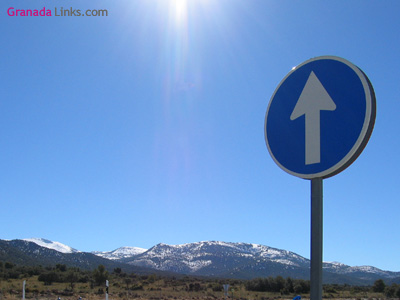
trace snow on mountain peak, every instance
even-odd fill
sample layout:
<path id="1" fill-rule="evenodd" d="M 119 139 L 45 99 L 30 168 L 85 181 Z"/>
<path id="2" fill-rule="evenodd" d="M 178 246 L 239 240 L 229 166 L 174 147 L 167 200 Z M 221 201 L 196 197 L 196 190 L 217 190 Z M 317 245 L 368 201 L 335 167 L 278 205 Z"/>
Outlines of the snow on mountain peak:
<path id="1" fill-rule="evenodd" d="M 178 245 L 158 244 L 148 250 L 136 247 L 121 247 L 115 250 L 107 252 L 96 251 L 90 253 L 109 259 L 132 265 L 183 274 L 192 274 L 202 276 L 207 276 L 251 279 L 255 276 L 274 276 L 279 273 L 293 277 L 300 278 L 309 272 L 310 262 L 309 260 L 293 252 L 288 251 L 258 244 L 225 242 L 217 241 L 203 241 Z M 400 272 L 385 271 L 371 266 L 360 266 L 352 267 L 339 262 L 323 262 L 324 272 L 335 274 L 334 280 L 346 282 L 354 280 L 358 280 L 367 284 L 373 282 L 378 277 L 391 279 L 400 277 Z M 31 238 L 22 240 L 0 240 L 0 242 L 10 244 L 10 249 L 16 248 L 21 251 L 25 251 L 27 255 L 43 253 L 58 259 L 65 254 L 81 252 L 61 243 L 41 238 Z M 29 243 L 57 251 L 41 251 Z M 90 260 L 86 259 L 82 262 L 86 265 Z M 65 255 L 71 258 L 75 256 Z"/>
<path id="2" fill-rule="evenodd" d="M 132 258 L 128 263 L 135 265 L 154 268 L 159 270 L 170 271 L 185 273 L 201 272 L 208 267 L 215 270 L 215 264 L 223 264 L 225 269 L 227 264 L 237 263 L 237 261 L 246 262 L 246 264 L 260 264 L 277 263 L 292 267 L 308 267 L 309 261 L 301 256 L 291 252 L 257 244 L 239 243 L 215 241 L 203 241 L 199 242 L 176 245 L 171 245 L 160 243 L 143 253 Z M 221 259 L 224 260 L 228 259 L 232 263 L 222 262 Z"/>
<path id="3" fill-rule="evenodd" d="M 95 251 L 91 253 L 101 257 L 114 260 L 130 257 L 138 255 L 143 253 L 147 251 L 147 249 L 136 247 L 128 247 L 124 246 L 126 247 L 121 247 L 115 250 L 106 252 L 99 251 Z"/>
<path id="4" fill-rule="evenodd" d="M 55 250 L 62 253 L 74 253 L 81 252 L 77 250 L 59 242 L 56 242 L 41 238 L 31 238 L 29 239 L 23 239 L 23 240 L 28 242 L 32 242 L 42 247 L 44 247 L 50 249 Z"/>

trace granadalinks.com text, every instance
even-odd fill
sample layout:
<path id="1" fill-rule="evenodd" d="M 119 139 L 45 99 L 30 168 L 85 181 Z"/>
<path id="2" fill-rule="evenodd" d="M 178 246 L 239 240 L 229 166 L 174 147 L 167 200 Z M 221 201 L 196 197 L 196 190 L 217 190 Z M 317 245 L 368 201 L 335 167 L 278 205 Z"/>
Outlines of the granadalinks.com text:
<path id="1" fill-rule="evenodd" d="M 108 16 L 108 9 L 90 9 L 84 10 L 71 8 L 57 7 L 50 9 L 44 7 L 41 9 L 18 9 L 10 6 L 7 10 L 7 15 L 10 16 L 72 16 L 72 17 L 76 16 L 101 17 Z"/>

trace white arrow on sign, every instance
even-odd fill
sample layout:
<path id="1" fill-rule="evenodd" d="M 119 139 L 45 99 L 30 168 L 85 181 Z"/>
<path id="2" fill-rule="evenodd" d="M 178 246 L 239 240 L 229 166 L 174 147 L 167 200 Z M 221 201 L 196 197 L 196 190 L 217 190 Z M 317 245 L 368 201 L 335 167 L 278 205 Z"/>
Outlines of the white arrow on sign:
<path id="1" fill-rule="evenodd" d="M 312 71 L 295 106 L 289 120 L 294 120 L 305 114 L 305 163 L 306 165 L 318 163 L 321 161 L 320 154 L 321 150 L 320 143 L 320 110 L 334 111 L 336 109 L 336 105 L 313 71 Z"/>

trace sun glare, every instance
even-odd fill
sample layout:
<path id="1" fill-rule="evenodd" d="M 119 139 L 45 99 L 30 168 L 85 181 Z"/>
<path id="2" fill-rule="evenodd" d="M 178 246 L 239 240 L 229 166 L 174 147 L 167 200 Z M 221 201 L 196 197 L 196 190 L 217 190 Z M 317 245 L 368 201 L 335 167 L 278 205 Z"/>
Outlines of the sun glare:
<path id="1" fill-rule="evenodd" d="M 197 44 L 195 32 L 200 30 L 204 18 L 199 17 L 205 15 L 205 12 L 210 10 L 209 0 L 159 0 L 161 4 L 159 12 L 164 14 L 165 26 L 161 27 L 165 34 L 165 47 L 163 52 L 164 56 L 163 62 L 168 68 L 165 75 L 165 99 L 169 99 L 178 92 L 185 92 L 192 91 L 199 86 L 200 78 L 200 62 L 195 53 L 197 53 Z"/>
<path id="2" fill-rule="evenodd" d="M 212 1 L 208 0 L 168 0 L 168 2 L 165 0 L 161 0 L 164 1 L 169 4 L 169 13 L 170 15 L 178 25 L 182 25 L 187 23 L 190 12 L 188 11 L 191 11 L 191 13 L 195 12 L 197 9 L 206 7 L 210 8 L 211 5 L 210 5 Z"/>
<path id="3" fill-rule="evenodd" d="M 181 23 L 184 22 L 187 16 L 187 0 L 172 0 L 171 3 L 173 11 L 174 9 L 175 19 L 177 23 Z"/>

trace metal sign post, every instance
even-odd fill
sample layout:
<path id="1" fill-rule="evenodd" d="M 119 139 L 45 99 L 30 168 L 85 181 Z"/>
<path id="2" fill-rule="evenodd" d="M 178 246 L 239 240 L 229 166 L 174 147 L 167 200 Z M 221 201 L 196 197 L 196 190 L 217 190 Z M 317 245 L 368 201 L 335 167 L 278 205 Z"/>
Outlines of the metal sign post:
<path id="1" fill-rule="evenodd" d="M 25 300 L 25 294 L 26 284 L 26 280 L 24 280 L 23 283 L 22 298 L 22 300 Z"/>
<path id="2" fill-rule="evenodd" d="M 322 277 L 323 247 L 323 182 L 322 178 L 316 178 L 311 180 L 311 269 L 310 274 L 311 284 L 310 299 L 315 300 L 322 299 Z"/>
<path id="3" fill-rule="evenodd" d="M 226 300 L 228 296 L 229 286 L 231 285 L 227 284 L 224 284 L 223 286 L 224 290 L 225 300 Z"/>
<path id="4" fill-rule="evenodd" d="M 108 300 L 109 292 L 109 282 L 110 281 L 106 280 L 106 300 Z"/>

